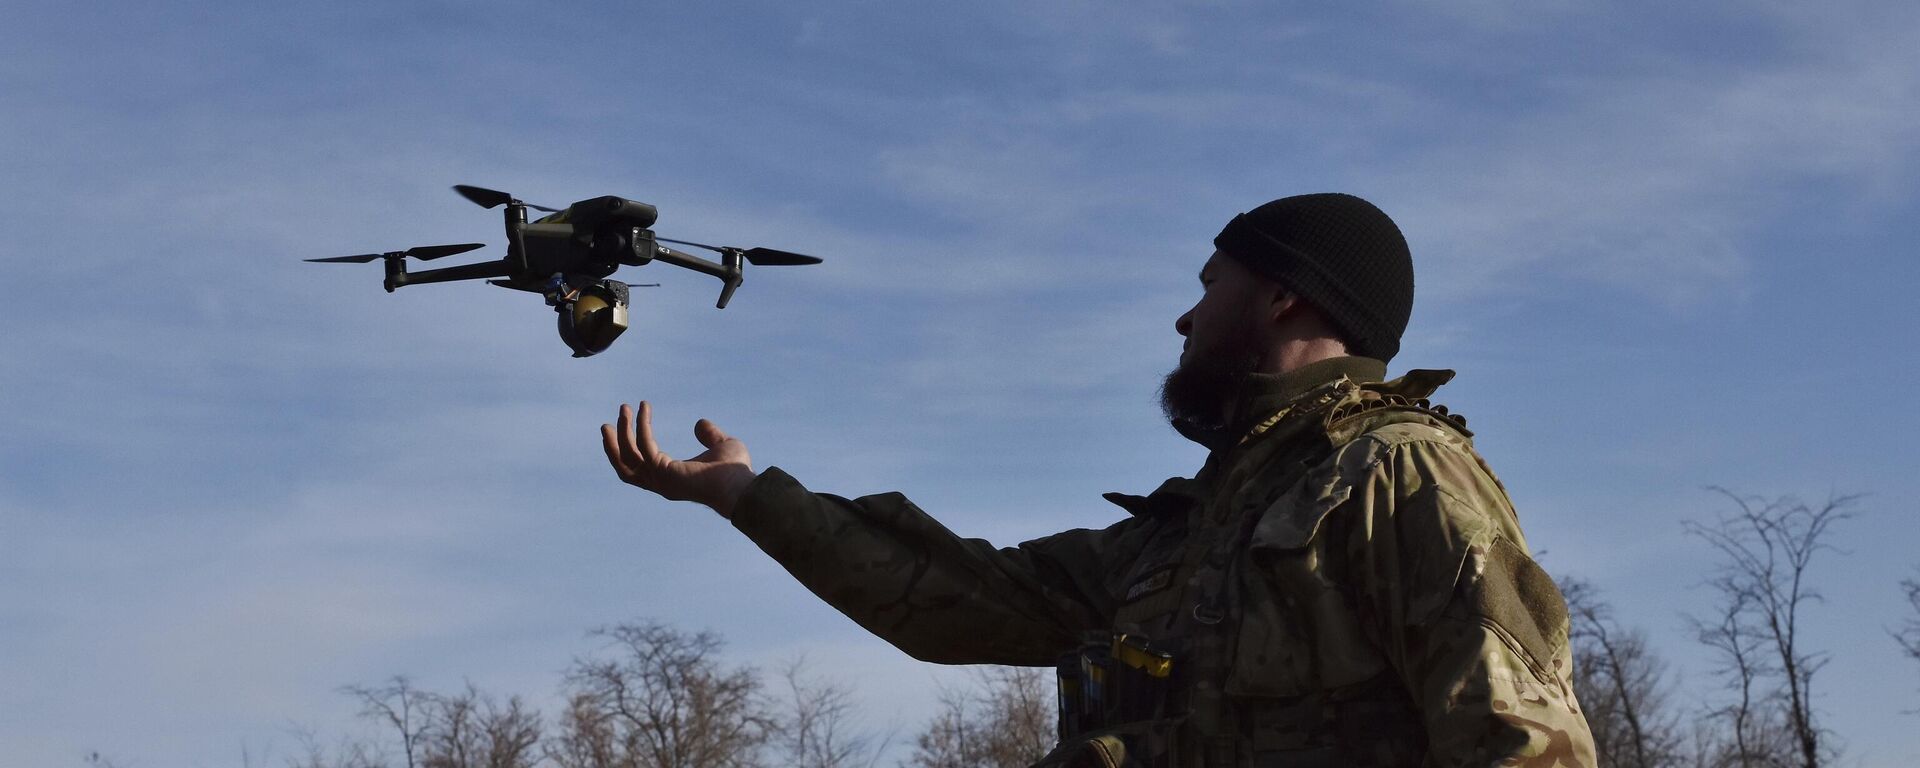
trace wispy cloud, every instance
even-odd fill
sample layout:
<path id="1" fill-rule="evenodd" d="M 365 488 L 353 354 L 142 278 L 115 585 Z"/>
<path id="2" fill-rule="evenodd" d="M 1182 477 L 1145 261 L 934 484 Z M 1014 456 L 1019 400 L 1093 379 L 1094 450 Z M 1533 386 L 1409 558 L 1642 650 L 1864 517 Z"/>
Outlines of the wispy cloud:
<path id="1" fill-rule="evenodd" d="M 1912 174 L 1919 131 L 1909 117 L 1920 104 L 1920 61 L 1908 46 L 1843 44 L 1883 33 L 1853 25 L 1804 25 L 1811 20 L 1797 12 L 1774 20 L 1800 37 L 1794 56 L 1741 67 L 1693 66 L 1680 57 L 1628 73 L 1552 80 L 1558 106 L 1493 121 L 1479 120 L 1485 134 L 1393 169 L 1375 169 L 1377 182 L 1403 211 L 1403 228 L 1440 263 L 1441 280 L 1426 282 L 1446 295 L 1470 296 L 1490 286 L 1509 288 L 1547 271 L 1620 287 L 1673 305 L 1692 303 L 1711 293 L 1744 293 L 1755 250 L 1754 234 L 1781 217 L 1797 216 L 1792 198 L 1808 184 L 1829 185 L 1867 206 Z M 1908 13 L 1893 26 L 1914 29 Z"/>
<path id="2" fill-rule="evenodd" d="M 1864 209 L 1911 203 L 1917 90 L 1913 11 L 1889 5 L 1816 12 L 1781 3 L 1743 18 L 1739 52 L 1701 52 L 1706 36 L 1642 37 L 1645 24 L 1715 24 L 1714 18 L 1483 3 L 1451 12 L 1311 13 L 1260 21 L 1259 5 L 1050 4 L 916 11 L 764 8 L 743 27 L 694 7 L 590 24 L 550 15 L 441 18 L 416 8 L 233 12 L 217 23 L 150 12 L 45 18 L 43 34 L 0 30 L 0 145 L 10 196 L 8 258 L 36 263 L 3 308 L 0 506 L 0 632 L 14 650 L 0 674 L 48 716 L 7 708 L 0 738 L 29 758 L 65 759 L 96 736 L 57 721 L 105 705 L 153 761 L 209 762 L 246 723 L 345 716 L 332 687 L 395 673 L 506 678 L 537 696 L 589 626 L 644 615 L 725 630 L 754 659 L 838 646 L 854 632 L 708 513 L 621 487 L 601 465 L 593 430 L 624 399 L 660 402 L 663 434 L 683 454 L 693 418 L 710 415 L 750 439 L 761 465 L 787 465 L 821 491 L 911 490 L 963 533 L 1006 539 L 1111 519 L 1092 491 L 1147 486 L 1196 458 L 1153 413 L 1152 386 L 1176 354 L 1173 320 L 1198 293 L 1192 276 L 1225 218 L 1276 194 L 1339 188 L 1373 197 L 1401 222 L 1421 261 L 1425 343 L 1484 352 L 1490 330 L 1456 309 L 1493 297 L 1611 286 L 1659 311 L 1756 289 L 1780 255 L 1759 238 L 1821 191 Z M 605 357 L 568 359 L 538 298 L 470 284 L 380 292 L 377 270 L 296 261 L 431 242 L 499 241 L 499 220 L 445 190 L 466 181 L 551 204 L 611 192 L 660 204 L 665 236 L 816 252 L 823 267 L 754 270 L 732 309 L 715 311 L 712 279 L 657 266 L 622 276 L 667 285 L 639 292 L 635 328 Z M 910 711 L 925 689 L 916 678 L 875 690 L 886 711 Z M 1667 449 L 1710 455 L 1726 440 L 1704 426 Z M 840 671 L 885 648 L 868 638 L 826 655 Z M 127 40 L 118 53 L 99 47 L 93 24 Z M 1647 440 L 1616 442 L 1603 457 L 1645 449 Z M 1561 490 L 1543 509 L 1578 508 Z"/>

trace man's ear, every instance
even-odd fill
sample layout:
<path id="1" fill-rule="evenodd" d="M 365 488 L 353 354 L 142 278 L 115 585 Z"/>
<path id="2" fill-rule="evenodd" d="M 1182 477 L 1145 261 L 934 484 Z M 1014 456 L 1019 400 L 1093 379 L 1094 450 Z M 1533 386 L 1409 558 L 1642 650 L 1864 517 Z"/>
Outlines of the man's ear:
<path id="1" fill-rule="evenodd" d="M 1298 295 L 1277 283 L 1270 286 L 1265 297 L 1268 304 L 1266 314 L 1269 322 L 1277 324 L 1286 315 L 1301 305 Z"/>

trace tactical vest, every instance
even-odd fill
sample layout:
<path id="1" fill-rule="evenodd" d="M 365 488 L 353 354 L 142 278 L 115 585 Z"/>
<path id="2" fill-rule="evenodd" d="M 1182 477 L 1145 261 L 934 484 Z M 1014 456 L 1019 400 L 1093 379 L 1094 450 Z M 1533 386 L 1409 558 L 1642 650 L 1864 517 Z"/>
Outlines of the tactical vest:
<path id="1" fill-rule="evenodd" d="M 1450 371 L 1414 371 L 1394 382 L 1358 384 L 1344 379 L 1313 389 L 1255 426 L 1237 445 L 1215 451 L 1195 479 L 1171 479 L 1147 497 L 1107 494 L 1107 498 L 1158 528 L 1128 574 L 1112 632 L 1090 636 L 1080 652 L 1061 661 L 1061 745 L 1038 766 L 1257 768 L 1265 766 L 1396 766 L 1420 764 L 1426 741 L 1419 714 L 1384 655 L 1365 635 L 1326 570 L 1338 564 L 1317 561 L 1313 543 L 1324 519 L 1345 501 L 1355 480 L 1329 461 L 1340 447 L 1369 432 L 1405 425 L 1450 430 L 1468 437 L 1464 420 L 1424 399 L 1453 375 Z"/>

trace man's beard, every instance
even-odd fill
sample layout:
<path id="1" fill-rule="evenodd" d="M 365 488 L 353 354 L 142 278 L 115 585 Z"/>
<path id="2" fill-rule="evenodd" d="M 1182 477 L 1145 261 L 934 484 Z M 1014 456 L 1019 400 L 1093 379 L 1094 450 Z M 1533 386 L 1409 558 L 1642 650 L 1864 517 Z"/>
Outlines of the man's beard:
<path id="1" fill-rule="evenodd" d="M 1236 338 L 1211 354 L 1197 349 L 1164 378 L 1160 393 L 1161 406 L 1170 423 L 1206 431 L 1226 429 L 1229 413 L 1248 375 L 1258 369 L 1259 357 L 1250 338 Z"/>

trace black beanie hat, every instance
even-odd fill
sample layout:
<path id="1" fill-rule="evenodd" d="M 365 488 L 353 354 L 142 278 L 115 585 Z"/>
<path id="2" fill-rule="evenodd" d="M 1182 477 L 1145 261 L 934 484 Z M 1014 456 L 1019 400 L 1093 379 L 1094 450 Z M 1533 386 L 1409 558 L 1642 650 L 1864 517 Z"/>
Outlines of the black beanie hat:
<path id="1" fill-rule="evenodd" d="M 1362 198 L 1342 193 L 1319 193 L 1280 198 L 1234 218 L 1213 241 L 1218 250 L 1243 262 L 1255 272 L 1278 281 L 1323 311 L 1340 329 L 1351 353 L 1386 361 L 1397 354 L 1411 312 L 1414 284 L 1410 252 L 1401 231 L 1386 214 Z"/>

